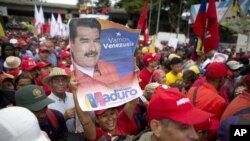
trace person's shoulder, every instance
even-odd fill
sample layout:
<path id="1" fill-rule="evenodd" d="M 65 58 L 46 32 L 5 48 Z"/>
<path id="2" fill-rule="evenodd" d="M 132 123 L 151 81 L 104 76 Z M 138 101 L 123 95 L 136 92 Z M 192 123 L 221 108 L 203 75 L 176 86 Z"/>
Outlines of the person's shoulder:
<path id="1" fill-rule="evenodd" d="M 71 92 L 67 92 L 68 91 L 64 92 L 67 94 L 65 95 L 73 98 L 73 96 Z"/>
<path id="2" fill-rule="evenodd" d="M 48 98 L 55 100 L 58 100 L 58 97 L 56 96 L 51 92 L 48 96 Z"/>
<path id="3" fill-rule="evenodd" d="M 47 109 L 49 110 L 56 116 L 61 116 L 63 114 L 57 110 L 53 109 Z"/>

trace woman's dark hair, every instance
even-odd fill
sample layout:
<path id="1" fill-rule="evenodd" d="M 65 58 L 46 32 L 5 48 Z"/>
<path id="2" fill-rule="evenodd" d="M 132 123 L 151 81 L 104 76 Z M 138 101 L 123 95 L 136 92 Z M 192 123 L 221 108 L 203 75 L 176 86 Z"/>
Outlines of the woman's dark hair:
<path id="1" fill-rule="evenodd" d="M 197 75 L 195 74 L 196 73 L 191 70 L 187 70 L 185 71 L 184 71 L 183 75 L 183 79 L 193 82 L 195 82 L 196 78 L 197 80 Z"/>
<path id="2" fill-rule="evenodd" d="M 175 65 L 181 63 L 182 63 L 182 59 L 178 58 L 179 57 L 175 57 L 170 61 L 170 65 Z"/>
<path id="3" fill-rule="evenodd" d="M 15 80 L 14 82 L 15 86 L 16 87 L 18 83 L 21 79 L 30 79 L 31 83 L 34 84 L 35 84 L 35 82 L 33 78 L 32 77 L 29 72 L 23 71 Z"/>
<path id="4" fill-rule="evenodd" d="M 35 41 L 31 41 L 29 44 L 27 49 L 29 50 L 31 46 L 37 45 L 39 44 Z"/>
<path id="5" fill-rule="evenodd" d="M 6 58 L 6 56 L 4 51 L 7 46 L 9 46 L 13 48 L 14 50 L 14 48 L 13 44 L 5 42 L 5 44 L 4 42 L 1 46 L 1 57 L 4 61 Z M 13 55 L 14 57 L 14 54 Z"/>

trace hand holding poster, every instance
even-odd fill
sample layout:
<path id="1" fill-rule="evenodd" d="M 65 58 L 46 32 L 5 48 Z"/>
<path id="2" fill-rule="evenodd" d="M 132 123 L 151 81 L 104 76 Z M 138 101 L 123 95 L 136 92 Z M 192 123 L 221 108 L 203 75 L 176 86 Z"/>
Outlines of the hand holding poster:
<path id="1" fill-rule="evenodd" d="M 119 24 L 104 20 L 91 18 L 83 18 L 81 19 L 72 19 L 70 23 L 70 36 L 71 54 L 73 65 L 75 70 L 75 74 L 80 83 L 77 91 L 78 99 L 81 109 L 85 111 L 99 110 L 118 106 L 128 102 L 138 97 L 142 94 L 136 75 L 134 72 L 134 52 L 139 36 L 140 31 L 128 28 Z"/>

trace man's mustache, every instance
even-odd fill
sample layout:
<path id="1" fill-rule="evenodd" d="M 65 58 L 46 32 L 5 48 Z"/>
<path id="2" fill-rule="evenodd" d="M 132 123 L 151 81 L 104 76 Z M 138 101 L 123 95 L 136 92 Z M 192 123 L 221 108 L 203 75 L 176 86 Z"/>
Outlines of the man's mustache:
<path id="1" fill-rule="evenodd" d="M 99 53 L 96 51 L 92 51 L 85 53 L 84 56 L 90 56 L 95 55 L 95 56 Z"/>

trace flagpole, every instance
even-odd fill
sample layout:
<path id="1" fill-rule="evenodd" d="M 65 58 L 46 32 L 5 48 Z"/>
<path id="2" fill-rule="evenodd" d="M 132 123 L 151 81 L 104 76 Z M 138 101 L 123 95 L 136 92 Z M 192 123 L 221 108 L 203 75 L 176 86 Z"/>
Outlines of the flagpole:
<path id="1" fill-rule="evenodd" d="M 181 16 L 182 4 L 182 0 L 180 0 L 180 6 L 178 14 L 178 18 L 177 27 L 177 32 L 176 30 L 177 34 L 176 37 L 178 40 L 178 36 L 180 29 L 180 22 Z"/>
<path id="2" fill-rule="evenodd" d="M 159 0 L 158 11 L 157 21 L 156 30 L 156 38 L 158 33 L 159 27 L 160 16 L 161 4 L 161 0 Z"/>
<path id="3" fill-rule="evenodd" d="M 204 46 L 205 36 L 206 38 L 206 33 L 208 25 L 208 19 L 206 19 L 204 28 L 203 29 L 203 35 L 202 39 L 201 48 L 200 47 L 201 51 L 200 49 L 201 53 L 201 54 L 198 55 L 202 55 L 204 52 L 204 48 L 206 48 L 202 46 Z"/>
<path id="4" fill-rule="evenodd" d="M 152 0 L 150 0 L 150 9 L 149 13 L 150 11 L 149 16 L 149 21 L 148 30 L 150 36 L 151 27 L 151 23 L 152 9 Z"/>

